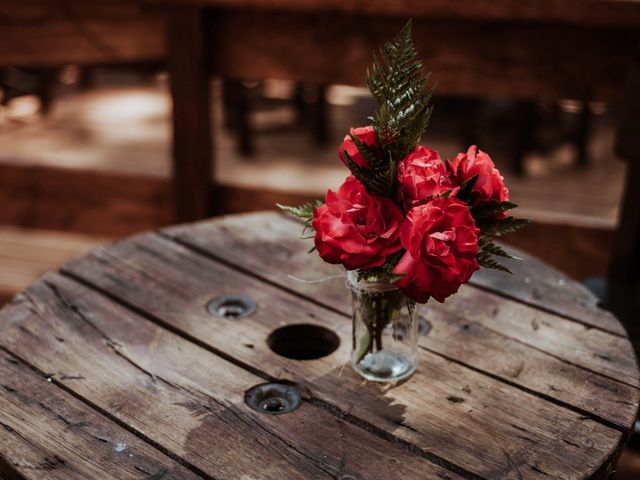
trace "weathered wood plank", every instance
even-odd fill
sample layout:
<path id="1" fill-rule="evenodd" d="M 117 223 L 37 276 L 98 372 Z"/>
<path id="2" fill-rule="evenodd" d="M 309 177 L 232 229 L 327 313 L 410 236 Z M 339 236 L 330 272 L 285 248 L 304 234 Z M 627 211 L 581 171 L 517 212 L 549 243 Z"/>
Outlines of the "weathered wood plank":
<path id="1" fill-rule="evenodd" d="M 318 285 L 301 283 L 287 278 L 287 274 L 305 278 L 317 279 L 340 273 L 338 267 L 328 265 L 313 256 L 306 253 L 311 243 L 305 244 L 299 240 L 300 224 L 276 213 L 264 213 L 229 217 L 223 221 L 199 223 L 192 226 L 174 227 L 166 230 L 167 234 L 189 243 L 214 255 L 223 250 L 227 260 L 251 271 L 259 272 L 273 280 L 287 282 L 286 286 L 308 294 L 314 294 Z M 492 272 L 475 272 L 479 277 L 477 283 L 489 287 L 489 277 L 495 284 L 493 290 L 558 314 L 592 327 L 621 336 L 625 335 L 624 328 L 612 314 L 596 307 L 597 298 L 585 288 L 553 269 L 522 253 L 517 252 L 529 260 L 510 262 L 515 276 Z M 260 245 L 261 252 L 255 252 L 256 244 Z M 458 295 L 450 298 L 447 302 L 455 301 Z M 286 265 L 287 273 L 282 272 L 282 265 Z M 269 255 L 263 255 L 265 248 L 269 251 Z M 320 294 L 328 294 L 324 287 Z M 556 322 L 565 323 L 559 317 Z M 340 289 L 330 285 L 326 288 Z M 254 252 L 251 256 L 245 252 Z"/>
<path id="2" fill-rule="evenodd" d="M 570 215 L 554 215 L 545 210 L 529 210 L 522 215 L 535 219 L 534 223 L 524 230 L 516 233 L 505 239 L 507 243 L 534 255 L 575 279 L 582 279 L 595 276 L 606 276 L 614 233 L 614 227 L 605 221 L 595 222 L 593 217 Z M 227 214 L 274 210 L 275 204 L 297 205 L 315 200 L 319 195 L 304 194 L 273 190 L 216 184 L 214 188 L 217 193 L 216 200 L 217 211 Z M 571 303 L 561 302 L 558 307 L 571 307 Z M 589 262 L 585 262 L 583 258 L 589 258 Z M 567 277 L 558 275 L 557 279 Z M 624 333 L 621 328 L 618 333 Z"/>
<path id="3" fill-rule="evenodd" d="M 514 254 L 525 259 L 524 261 L 506 259 L 504 263 L 512 270 L 513 275 L 506 275 L 485 268 L 473 275 L 471 283 L 497 293 L 578 321 L 597 328 L 613 333 L 626 336 L 624 328 L 614 315 L 609 312 L 598 307 L 599 299 L 583 285 L 572 280 L 563 273 L 548 266 L 533 257 L 511 247 Z"/>
<path id="4" fill-rule="evenodd" d="M 513 275 L 505 275 L 504 273 L 486 269 L 482 269 L 475 273 L 470 283 L 500 294 L 585 324 L 617 335 L 626 336 L 625 330 L 621 323 L 609 312 L 598 307 L 598 298 L 583 285 L 571 279 L 558 270 L 542 262 L 533 256 L 514 247 L 505 247 L 524 261 L 506 259 L 504 263 L 511 268 Z M 289 229 L 290 235 L 295 233 L 298 227 L 294 221 L 287 219 L 295 225 Z"/>
<path id="5" fill-rule="evenodd" d="M 85 236 L 67 233 L 28 229 L 24 229 L 8 226 L 0 226 L 0 306 L 4 297 L 11 297 L 30 284 L 47 271 L 56 269 L 70 259 L 78 256 L 101 243 L 106 243 L 107 238 Z"/>
<path id="6" fill-rule="evenodd" d="M 171 186 L 168 180 L 144 176 L 137 176 L 39 166 L 25 166 L 0 163 L 0 223 L 29 227 L 73 231 L 112 237 L 117 237 L 170 224 L 173 218 L 173 210 Z"/>
<path id="7" fill-rule="evenodd" d="M 16 0 L 4 0 L 0 5 L 0 66 L 45 66 L 49 65 L 119 63 L 163 59 L 165 54 L 164 41 L 164 16 L 161 10 L 144 2 L 131 2 L 120 0 L 105 2 L 81 2 L 73 1 L 55 2 L 44 0 L 31 0 L 27 2 Z"/>
<path id="8" fill-rule="evenodd" d="M 346 366 L 350 342 L 350 325 L 345 316 L 320 307 L 280 289 L 206 259 L 176 244 L 153 235 L 143 235 L 107 248 L 101 248 L 79 261 L 66 266 L 64 271 L 98 288 L 158 322 L 208 346 L 215 351 L 222 351 L 249 368 L 260 370 L 269 376 L 303 382 L 312 390 L 314 397 L 421 449 L 487 478 L 526 478 L 561 477 L 565 471 L 575 472 L 577 476 L 605 475 L 596 465 L 613 461 L 622 440 L 620 433 L 610 429 L 589 415 L 564 408 L 427 351 L 423 352 L 422 367 L 413 379 L 381 396 L 375 386 L 365 385 Z M 275 355 L 266 345 L 267 336 L 276 327 L 300 322 L 326 325 L 335 331 L 343 342 L 334 354 L 322 359 L 300 362 Z M 258 311 L 252 316 L 235 322 L 208 316 L 204 307 L 209 297 L 242 292 L 258 302 Z M 263 255 L 275 254 L 282 246 L 267 242 Z M 631 402 L 637 402 L 637 391 L 632 391 Z M 597 451 L 603 444 L 606 451 Z"/>
<path id="9" fill-rule="evenodd" d="M 244 391 L 264 380 L 161 328 L 71 280 L 51 274 L 19 295 L 0 315 L 0 345 L 29 360 L 36 367 L 47 372 L 54 383 L 60 383 L 137 432 L 214 478 L 253 478 L 276 479 L 289 478 L 330 479 L 343 475 L 366 479 L 373 470 L 388 478 L 396 474 L 406 478 L 420 478 L 462 480 L 460 476 L 368 432 L 345 422 L 307 401 L 295 412 L 280 416 L 260 415 L 249 409 L 243 402 Z"/>
<path id="10" fill-rule="evenodd" d="M 514 328 L 504 329 L 502 323 L 494 327 L 485 324 L 484 317 L 497 316 L 502 319 L 496 297 L 474 289 L 463 288 L 460 293 L 443 304 L 432 302 L 427 305 L 424 316 L 433 327 L 428 336 L 420 341 L 422 346 L 450 358 L 481 369 L 504 380 L 585 410 L 596 412 L 611 421 L 627 427 L 632 424 L 638 407 L 637 402 L 626 400 L 635 397 L 635 388 L 577 366 L 528 345 L 527 338 L 535 331 L 523 335 L 525 341 L 514 341 L 510 336 Z M 225 250 L 225 260 L 246 270 L 258 273 L 268 280 L 335 309 L 347 313 L 349 308 L 340 270 L 321 261 L 316 255 L 306 255 L 308 249 L 296 236 L 299 232 L 299 224 L 286 222 L 280 215 L 262 214 L 227 218 L 193 227 L 181 226 L 165 230 L 169 235 L 182 242 L 187 242 L 212 255 Z M 627 363 L 633 361 L 633 353 L 627 342 L 605 336 L 606 340 L 616 342 L 611 348 L 622 347 Z M 570 330 L 580 336 L 588 335 L 581 326 Z M 541 324 L 549 322 L 542 312 L 537 320 Z M 310 284 L 294 280 L 290 276 L 314 282 Z M 598 340 L 587 343 L 599 348 L 600 334 Z M 469 305 L 473 305 L 473 315 L 466 315 Z M 559 353 L 569 348 L 560 343 Z M 526 315 L 531 315 L 532 310 L 525 308 Z M 524 322 L 526 329 L 530 328 L 531 323 Z M 323 278 L 328 279 L 320 283 L 315 282 Z M 611 362 L 603 362 L 604 369 Z M 459 348 L 464 341 L 465 349 Z M 520 324 L 516 317 L 516 327 Z M 617 369 L 614 378 L 618 378 Z"/>
<path id="11" fill-rule="evenodd" d="M 114 480 L 123 480 L 144 478 L 193 480 L 201 478 L 129 432 L 112 422 L 28 367 L 13 355 L 0 350 L 0 441 L 0 475 L 5 475 L 7 479 L 19 478 L 32 480 L 85 480 L 89 479 Z"/>
<path id="12" fill-rule="evenodd" d="M 414 16 L 414 41 L 441 94 L 481 96 L 488 95 L 532 99 L 584 98 L 606 101 L 619 100 L 627 68 L 635 59 L 635 46 L 640 36 L 638 29 L 597 28 L 546 23 L 478 22 L 447 19 L 419 18 Z M 368 16 L 365 22 L 360 14 L 298 13 L 229 8 L 216 10 L 211 16 L 212 56 L 214 73 L 237 78 L 280 78 L 322 84 L 364 84 L 364 71 L 371 61 L 371 52 L 393 37 L 405 21 L 402 17 Z"/>
<path id="13" fill-rule="evenodd" d="M 157 3 L 185 4 L 213 7 L 254 8 L 260 10 L 271 10 L 320 13 L 327 12 L 366 15 L 382 15 L 419 18 L 425 17 L 517 22 L 518 21 L 573 23 L 581 25 L 632 26 L 640 25 L 640 9 L 634 0 L 553 0 L 530 2 L 524 2 L 516 0 L 500 0 L 489 3 L 470 0 L 458 0 L 453 4 L 448 0 L 433 0 L 426 2 L 419 0 L 363 0 L 346 2 L 339 0 L 211 0 L 156 0 Z"/>

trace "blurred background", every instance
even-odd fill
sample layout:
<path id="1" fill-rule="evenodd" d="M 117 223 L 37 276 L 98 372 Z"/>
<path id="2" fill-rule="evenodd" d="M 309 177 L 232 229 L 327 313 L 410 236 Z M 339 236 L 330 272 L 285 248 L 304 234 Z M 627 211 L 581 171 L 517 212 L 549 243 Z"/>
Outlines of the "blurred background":
<path id="1" fill-rule="evenodd" d="M 615 284 L 634 298 L 638 281 L 639 200 L 632 183 L 640 156 L 638 122 L 640 90 L 637 69 L 640 5 L 632 1 L 587 0 L 515 2 L 376 2 L 303 1 L 293 4 L 260 0 L 194 2 L 5 0 L 0 8 L 0 305 L 43 273 L 103 242 L 182 221 L 193 221 L 213 215 L 275 208 L 274 203 L 296 203 L 324 196 L 327 188 L 337 188 L 347 173 L 337 155 L 338 145 L 350 127 L 364 125 L 375 106 L 363 83 L 372 51 L 397 32 L 408 16 L 414 17 L 416 45 L 436 85 L 432 123 L 423 141 L 449 159 L 473 143 L 489 153 L 502 171 L 521 215 L 535 219 L 531 227 L 507 238 L 509 242 L 537 256 L 603 295 L 605 285 Z M 617 478 L 640 478 L 639 460 L 626 454 Z M 190 3 L 208 4 L 209 10 L 195 7 Z"/>

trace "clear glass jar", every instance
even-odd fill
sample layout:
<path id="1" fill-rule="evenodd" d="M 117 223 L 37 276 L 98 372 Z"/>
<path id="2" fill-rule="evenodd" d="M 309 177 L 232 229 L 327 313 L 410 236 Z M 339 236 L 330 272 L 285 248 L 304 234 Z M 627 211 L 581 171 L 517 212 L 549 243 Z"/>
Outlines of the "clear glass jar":
<path id="1" fill-rule="evenodd" d="M 352 296 L 352 319 L 353 323 L 351 364 L 357 373 L 368 380 L 382 382 L 396 382 L 406 378 L 413 374 L 418 364 L 418 304 L 406 296 L 392 283 L 373 283 L 358 279 L 358 271 L 349 271 L 346 282 Z"/>

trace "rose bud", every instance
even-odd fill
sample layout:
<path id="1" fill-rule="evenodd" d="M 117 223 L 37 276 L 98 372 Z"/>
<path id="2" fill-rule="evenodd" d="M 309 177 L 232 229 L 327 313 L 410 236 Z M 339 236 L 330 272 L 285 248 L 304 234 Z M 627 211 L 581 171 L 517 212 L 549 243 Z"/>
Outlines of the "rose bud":
<path id="1" fill-rule="evenodd" d="M 470 205 L 475 206 L 488 201 L 503 202 L 509 200 L 509 192 L 504 184 L 504 180 L 490 156 L 484 152 L 479 150 L 475 145 L 470 147 L 466 153 L 460 153 L 452 160 L 448 162 L 450 172 L 452 178 L 457 185 L 462 185 L 477 174 L 479 176 L 472 189 Z"/>
<path id="2" fill-rule="evenodd" d="M 344 151 L 352 159 L 354 163 L 360 167 L 364 168 L 368 167 L 368 162 L 360 152 L 350 135 L 353 135 L 359 140 L 370 147 L 374 148 L 378 146 L 376 134 L 372 126 L 364 126 L 366 127 L 352 128 L 350 130 L 350 134 L 345 136 L 339 148 L 339 156 L 343 163 L 348 166 Z"/>

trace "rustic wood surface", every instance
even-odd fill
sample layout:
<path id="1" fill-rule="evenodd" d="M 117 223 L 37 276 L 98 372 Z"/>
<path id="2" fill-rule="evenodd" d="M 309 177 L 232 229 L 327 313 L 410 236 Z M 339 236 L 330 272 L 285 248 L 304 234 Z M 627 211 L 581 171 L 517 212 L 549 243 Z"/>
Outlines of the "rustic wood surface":
<path id="1" fill-rule="evenodd" d="M 339 0 L 151 0 L 145 0 L 152 4 L 193 5 L 204 7 L 227 7 L 282 11 L 344 14 L 379 15 L 387 16 L 468 19 L 484 21 L 528 21 L 551 22 L 566 24 L 621 26 L 637 26 L 640 22 L 640 11 L 637 0 L 541 0 L 526 2 L 519 0 L 498 0 L 491 2 L 478 2 L 474 0 L 433 0 L 426 2 L 419 0 L 357 0 L 346 2 Z"/>
<path id="2" fill-rule="evenodd" d="M 101 64 L 135 62 L 160 59 L 165 55 L 164 35 L 165 25 L 165 15 L 161 8 L 138 1 L 134 2 L 123 0 L 97 1 L 39 0 L 3 0 L 0 4 L 0 66 L 59 66 L 69 64 Z"/>
<path id="3" fill-rule="evenodd" d="M 97 249 L 49 274 L 19 294 L 0 314 L 0 475 L 20 479 L 80 478 L 211 479 L 353 478 L 500 479 L 606 479 L 629 436 L 640 402 L 640 377 L 633 348 L 616 318 L 599 309 L 587 291 L 533 258 L 516 264 L 511 284 L 483 271 L 444 304 L 430 303 L 421 311 L 428 331 L 420 340 L 421 364 L 413 379 L 391 389 L 364 382 L 348 368 L 351 329 L 345 283 L 339 270 L 306 253 L 309 246 L 299 239 L 300 224 L 272 212 L 234 216 L 147 233 Z M 326 326 L 338 335 L 341 344 L 333 354 L 314 360 L 300 361 L 277 355 L 268 348 L 266 337 L 277 327 L 302 323 Z M 293 383 L 303 395 L 302 407 L 291 413 L 273 416 L 253 412 L 243 401 L 244 392 L 254 385 L 275 380 Z M 225 293 L 250 296 L 259 306 L 253 315 L 234 320 L 210 316 L 204 307 L 211 298 Z"/>

